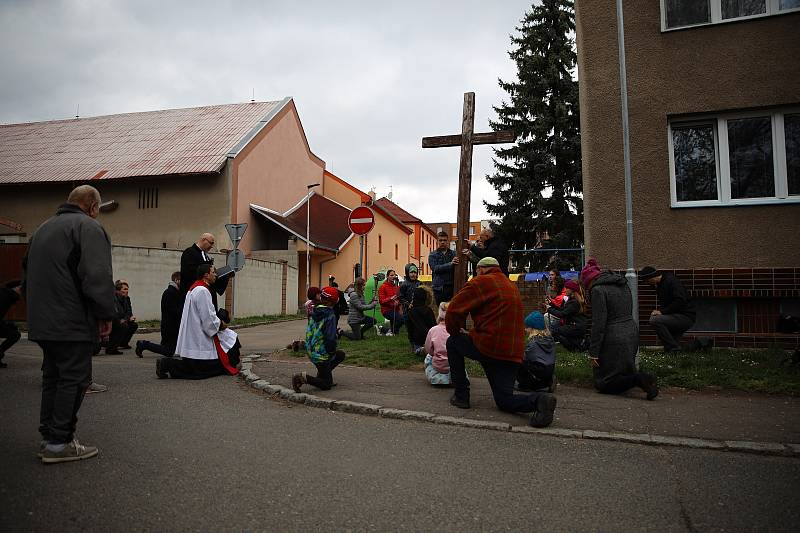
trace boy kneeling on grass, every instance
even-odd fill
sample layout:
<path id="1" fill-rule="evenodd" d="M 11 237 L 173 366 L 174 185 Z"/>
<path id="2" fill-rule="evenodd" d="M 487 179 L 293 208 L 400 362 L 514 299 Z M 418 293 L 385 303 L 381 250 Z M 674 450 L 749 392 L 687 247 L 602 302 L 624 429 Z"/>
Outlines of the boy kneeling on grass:
<path id="1" fill-rule="evenodd" d="M 292 380 L 292 386 L 295 392 L 300 392 L 303 384 L 308 384 L 323 390 L 329 390 L 333 385 L 332 370 L 345 359 L 345 353 L 337 348 L 337 323 L 335 314 L 333 309 L 339 298 L 339 293 L 336 288 L 328 286 L 320 290 L 320 302 L 315 307 L 307 325 L 305 344 L 309 358 L 317 369 L 317 377 L 309 376 L 304 372 L 294 374 Z"/>

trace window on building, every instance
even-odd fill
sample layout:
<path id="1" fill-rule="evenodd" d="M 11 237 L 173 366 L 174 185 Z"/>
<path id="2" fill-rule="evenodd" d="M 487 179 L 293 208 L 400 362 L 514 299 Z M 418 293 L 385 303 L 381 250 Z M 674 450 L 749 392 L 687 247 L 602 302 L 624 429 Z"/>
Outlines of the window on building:
<path id="1" fill-rule="evenodd" d="M 437 229 L 437 234 L 443 231 L 441 230 L 444 229 L 440 226 L 438 226 Z"/>
<path id="2" fill-rule="evenodd" d="M 661 0 L 662 18 L 662 28 L 666 30 L 706 24 L 720 23 L 743 18 L 769 16 L 800 9 L 800 0 Z"/>
<path id="3" fill-rule="evenodd" d="M 475 234 L 475 228 L 472 226 L 470 226 L 469 230 L 469 234 L 470 236 L 474 236 Z"/>
<path id="4" fill-rule="evenodd" d="M 452 236 L 457 236 L 457 227 L 453 226 L 455 227 L 452 227 Z"/>
<path id="5" fill-rule="evenodd" d="M 382 237 L 379 233 L 378 238 L 378 253 L 382 253 Z"/>
<path id="6" fill-rule="evenodd" d="M 669 124 L 670 164 L 673 207 L 800 202 L 800 109 L 768 113 L 760 112 L 734 113 L 686 121 L 674 120 Z"/>
<path id="7" fill-rule="evenodd" d="M 157 185 L 152 187 L 139 187 L 138 209 L 149 209 L 158 208 L 158 189 Z"/>

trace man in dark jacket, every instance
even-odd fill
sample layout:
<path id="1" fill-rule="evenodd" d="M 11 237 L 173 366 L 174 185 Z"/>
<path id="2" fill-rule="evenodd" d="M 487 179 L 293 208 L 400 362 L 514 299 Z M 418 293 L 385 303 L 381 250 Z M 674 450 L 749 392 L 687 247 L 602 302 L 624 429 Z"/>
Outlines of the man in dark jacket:
<path id="1" fill-rule="evenodd" d="M 459 258 L 454 251 L 449 248 L 449 237 L 446 232 L 440 231 L 437 236 L 438 248 L 429 255 L 428 261 L 432 274 L 432 287 L 437 307 L 442 301 L 449 301 L 453 298 L 454 276 L 454 268 L 459 262 Z"/>
<path id="2" fill-rule="evenodd" d="M 651 266 L 646 266 L 639 272 L 639 278 L 651 286 L 655 286 L 658 299 L 658 307 L 650 313 L 649 323 L 653 326 L 667 353 L 672 353 L 680 350 L 679 340 L 682 335 L 694 325 L 696 316 L 694 304 L 679 279 L 669 272 L 662 272 Z"/>
<path id="3" fill-rule="evenodd" d="M 24 293 L 27 301 L 27 317 L 30 339 L 41 346 L 44 356 L 42 366 L 42 401 L 39 429 L 43 439 L 40 451 L 43 463 L 53 463 L 85 459 L 98 455 L 97 447 L 81 445 L 75 437 L 77 414 L 91 379 L 93 350 L 100 337 L 110 334 L 111 320 L 116 314 L 110 240 L 100 223 L 95 220 L 99 213 L 100 193 L 93 187 L 84 184 L 71 192 L 66 203 L 60 206 L 55 216 L 44 222 L 32 236 L 27 255 L 23 262 L 25 273 Z"/>
<path id="4" fill-rule="evenodd" d="M 197 275 L 198 267 L 202 264 L 209 264 L 213 265 L 213 259 L 209 254 L 215 243 L 215 237 L 210 233 L 205 233 L 200 236 L 197 242 L 183 251 L 181 258 L 181 280 L 180 284 L 181 306 L 182 308 L 187 293 L 194 283 L 199 279 Z M 220 278 L 218 277 L 214 285 L 210 290 L 214 307 L 218 309 L 217 300 L 217 295 L 221 295 L 225 292 L 229 280 L 234 274 Z"/>
<path id="5" fill-rule="evenodd" d="M 7 283 L 0 290 L 0 338 L 6 339 L 0 345 L 0 368 L 6 368 L 7 364 L 3 361 L 6 351 L 19 340 L 21 336 L 16 326 L 13 322 L 4 320 L 4 318 L 11 307 L 20 299 L 21 289 L 21 282 L 18 280 L 14 280 Z"/>
<path id="6" fill-rule="evenodd" d="M 484 228 L 480 233 L 477 242 L 469 248 L 462 249 L 463 254 L 468 257 L 473 265 L 473 271 L 476 271 L 477 262 L 484 257 L 493 257 L 498 261 L 499 267 L 503 274 L 508 276 L 509 253 L 509 248 L 504 242 L 494 235 L 493 231 L 489 228 Z"/>
<path id="7" fill-rule="evenodd" d="M 106 355 L 121 355 L 120 349 L 131 349 L 129 344 L 133 334 L 138 330 L 138 324 L 132 310 L 132 306 L 129 294 L 129 283 L 125 280 L 116 280 L 115 285 L 117 308 L 117 314 L 112 323 L 112 330 L 106 350 Z"/>
<path id="8" fill-rule="evenodd" d="M 138 357 L 143 357 L 143 351 L 148 350 L 161 355 L 169 357 L 174 355 L 180 324 L 182 309 L 179 287 L 181 277 L 180 272 L 174 272 L 171 277 L 171 280 L 167 287 L 162 294 L 161 301 L 161 320 L 160 325 L 161 339 L 161 343 L 159 344 L 144 340 L 137 341 L 135 352 Z"/>

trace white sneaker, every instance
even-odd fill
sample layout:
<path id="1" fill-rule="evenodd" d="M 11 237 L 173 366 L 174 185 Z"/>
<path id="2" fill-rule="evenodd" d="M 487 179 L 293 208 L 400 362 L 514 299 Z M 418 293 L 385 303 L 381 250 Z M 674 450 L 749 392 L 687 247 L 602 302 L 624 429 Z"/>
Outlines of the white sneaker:
<path id="1" fill-rule="evenodd" d="M 386 333 L 386 336 L 394 336 L 394 334 L 391 330 Z"/>

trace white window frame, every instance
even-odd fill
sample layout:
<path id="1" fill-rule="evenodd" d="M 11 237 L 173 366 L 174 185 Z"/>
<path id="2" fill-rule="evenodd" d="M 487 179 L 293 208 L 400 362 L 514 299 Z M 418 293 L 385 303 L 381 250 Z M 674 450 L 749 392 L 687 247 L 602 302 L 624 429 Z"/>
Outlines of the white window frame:
<path id="1" fill-rule="evenodd" d="M 710 9 L 711 21 L 682 26 L 671 27 L 667 27 L 666 18 L 666 0 L 660 0 L 661 18 L 661 28 L 662 32 L 666 32 L 712 25 L 766 17 L 786 14 L 800 11 L 800 7 L 780 9 L 780 0 L 766 0 L 766 12 L 762 14 L 751 15 L 726 19 L 722 19 L 722 13 L 721 0 L 707 0 L 710 4 Z"/>
<path id="2" fill-rule="evenodd" d="M 800 114 L 800 106 L 763 110 L 753 110 L 682 118 L 678 117 L 668 120 L 668 154 L 669 160 L 671 208 L 718 206 L 732 206 L 800 203 L 800 195 L 788 196 L 788 182 L 784 122 L 784 114 Z M 773 146 L 773 173 L 775 181 L 775 196 L 755 198 L 731 198 L 729 151 L 727 121 L 734 119 L 764 117 L 769 116 L 771 120 Z M 718 198 L 714 200 L 678 201 L 675 168 L 673 137 L 673 126 L 707 125 L 712 124 L 714 132 L 714 140 Z"/>

